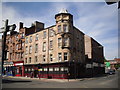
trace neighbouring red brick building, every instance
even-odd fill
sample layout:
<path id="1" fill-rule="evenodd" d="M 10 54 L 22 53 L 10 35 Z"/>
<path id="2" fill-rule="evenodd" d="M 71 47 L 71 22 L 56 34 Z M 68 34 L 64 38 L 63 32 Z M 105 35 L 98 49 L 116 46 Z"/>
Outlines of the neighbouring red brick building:
<path id="1" fill-rule="evenodd" d="M 116 58 L 114 60 L 118 63 L 116 64 L 120 64 L 120 58 Z"/>

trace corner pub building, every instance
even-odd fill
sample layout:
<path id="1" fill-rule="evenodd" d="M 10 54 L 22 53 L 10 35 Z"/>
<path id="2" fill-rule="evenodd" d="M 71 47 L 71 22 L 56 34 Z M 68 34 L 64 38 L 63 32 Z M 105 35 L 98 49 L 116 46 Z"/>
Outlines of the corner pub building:
<path id="1" fill-rule="evenodd" d="M 30 28 L 23 27 L 23 23 L 20 23 L 20 32 L 22 29 L 23 34 L 22 35 L 24 34 L 24 38 L 21 43 L 22 52 L 21 57 L 22 55 L 22 59 L 21 60 L 14 59 L 14 61 L 13 63 L 18 61 L 23 63 L 21 66 L 18 62 L 17 66 L 13 66 L 16 67 L 21 67 L 21 69 L 18 68 L 18 71 L 21 71 L 21 76 L 30 77 L 49 78 L 65 79 L 70 78 L 77 78 L 84 77 L 85 75 L 85 67 L 86 63 L 85 56 L 85 46 L 84 33 L 82 32 L 73 25 L 73 15 L 69 14 L 67 10 L 64 9 L 59 12 L 59 13 L 55 15 L 55 19 L 56 21 L 55 25 L 49 26 L 51 27 L 44 28 L 44 23 L 43 23 L 36 21 L 32 24 Z M 9 56 L 8 59 L 8 61 L 12 61 L 13 60 L 9 60 L 10 58 Z M 22 46 L 22 42 L 24 42 L 23 44 Z M 20 59 L 19 56 L 17 57 Z"/>
<path id="2" fill-rule="evenodd" d="M 65 10 L 63 10 L 59 12 L 61 13 L 56 14 L 55 17 L 56 21 L 56 25 L 51 26 L 47 28 L 42 27 L 45 25 L 42 23 L 38 22 L 36 22 L 40 24 L 39 26 L 44 29 L 38 30 L 40 29 L 35 30 L 35 32 L 31 34 L 26 35 L 25 42 L 25 56 L 24 60 L 25 72 L 25 76 L 30 76 L 30 72 L 34 71 L 33 73 L 34 75 L 32 76 L 38 76 L 38 74 L 40 78 L 76 78 L 80 77 L 83 73 L 84 66 L 83 68 L 83 66 L 85 62 L 85 57 L 84 38 L 84 33 L 83 33 L 75 27 L 73 25 L 73 16 Z M 34 23 L 33 26 L 35 25 Z"/>

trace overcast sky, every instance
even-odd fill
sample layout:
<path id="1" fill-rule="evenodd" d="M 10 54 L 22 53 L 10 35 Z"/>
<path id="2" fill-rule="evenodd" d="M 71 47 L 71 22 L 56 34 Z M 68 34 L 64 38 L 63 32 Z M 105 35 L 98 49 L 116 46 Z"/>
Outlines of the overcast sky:
<path id="1" fill-rule="evenodd" d="M 63 8 L 67 9 L 69 13 L 70 13 L 73 15 L 74 19 L 74 26 L 75 26 L 81 30 L 84 33 L 92 37 L 104 46 L 104 54 L 106 59 L 113 59 L 116 57 L 118 57 L 118 13 L 117 4 L 109 5 L 109 6 L 104 2 L 64 2 L 15 2 L 5 2 L 3 3 L 2 4 L 2 20 L 9 19 L 9 24 L 13 24 L 14 23 L 18 25 L 20 23 L 18 22 L 23 22 L 25 27 L 30 27 L 32 22 L 37 21 L 39 21 L 45 23 L 45 27 L 55 25 L 55 14 L 56 14 Z M 18 27 L 17 28 L 18 30 Z"/>

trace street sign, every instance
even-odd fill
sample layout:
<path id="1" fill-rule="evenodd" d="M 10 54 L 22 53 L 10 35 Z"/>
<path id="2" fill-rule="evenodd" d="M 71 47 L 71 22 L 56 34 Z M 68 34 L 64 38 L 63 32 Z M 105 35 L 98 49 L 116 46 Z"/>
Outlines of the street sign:
<path id="1" fill-rule="evenodd" d="M 96 67 L 98 67 L 98 63 L 94 62 L 93 61 L 93 66 Z"/>
<path id="2" fill-rule="evenodd" d="M 110 67 L 110 62 L 105 62 L 105 66 L 107 67 Z"/>
<path id="3" fill-rule="evenodd" d="M 86 68 L 92 68 L 92 64 L 86 64 Z"/>

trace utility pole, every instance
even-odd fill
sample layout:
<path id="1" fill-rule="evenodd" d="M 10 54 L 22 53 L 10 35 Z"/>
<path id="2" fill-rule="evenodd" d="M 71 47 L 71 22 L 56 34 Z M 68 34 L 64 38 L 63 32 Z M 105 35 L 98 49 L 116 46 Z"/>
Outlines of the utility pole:
<path id="1" fill-rule="evenodd" d="M 6 58 L 6 50 L 5 52 L 6 44 L 6 37 L 8 30 L 9 32 L 8 27 L 8 18 L 5 22 L 4 30 L 2 40 L 2 74 L 4 70 L 3 69 L 4 61 Z"/>
<path id="2" fill-rule="evenodd" d="M 11 25 L 8 25 L 8 19 L 6 19 L 5 24 L 3 28 L 4 29 L 3 33 L 2 42 L 2 74 L 4 70 L 3 69 L 4 61 L 6 58 L 6 53 L 7 53 L 5 49 L 6 49 L 6 40 L 7 32 L 11 31 L 11 32 L 15 30 L 16 26 L 15 24 Z"/>

